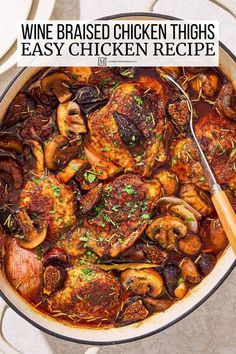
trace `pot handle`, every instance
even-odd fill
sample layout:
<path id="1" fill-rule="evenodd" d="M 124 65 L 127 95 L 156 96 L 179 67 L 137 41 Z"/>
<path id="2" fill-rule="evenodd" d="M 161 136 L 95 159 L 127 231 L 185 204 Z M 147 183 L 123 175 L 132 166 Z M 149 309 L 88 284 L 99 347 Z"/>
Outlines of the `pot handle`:
<path id="1" fill-rule="evenodd" d="M 6 339 L 3 334 L 3 333 L 2 329 L 4 316 L 8 307 L 2 298 L 0 296 L 0 353 L 7 354 L 22 354 L 22 353 L 13 347 Z"/>

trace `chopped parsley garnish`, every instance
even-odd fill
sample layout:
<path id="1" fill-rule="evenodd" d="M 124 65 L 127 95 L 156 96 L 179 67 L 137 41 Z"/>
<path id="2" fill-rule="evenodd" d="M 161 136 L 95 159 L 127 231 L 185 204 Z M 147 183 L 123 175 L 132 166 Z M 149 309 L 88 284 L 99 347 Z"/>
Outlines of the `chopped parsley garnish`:
<path id="1" fill-rule="evenodd" d="M 42 250 L 41 246 L 37 246 L 36 249 L 38 261 L 39 260 L 43 259 L 42 258 Z"/>
<path id="2" fill-rule="evenodd" d="M 175 155 L 172 159 L 172 164 L 175 165 L 178 163 L 178 157 L 176 156 Z"/>
<path id="3" fill-rule="evenodd" d="M 61 193 L 61 191 L 60 187 L 56 186 L 52 186 L 52 188 L 54 196 L 59 197 L 60 197 Z"/>
<path id="4" fill-rule="evenodd" d="M 141 217 L 142 220 L 145 220 L 150 219 L 150 215 L 148 214 L 143 214 Z"/>
<path id="5" fill-rule="evenodd" d="M 143 99 L 142 101 L 141 97 L 137 96 L 134 96 L 133 98 L 135 102 L 138 107 L 141 107 L 143 103 Z"/>
<path id="6" fill-rule="evenodd" d="M 125 243 L 123 242 L 125 241 L 121 238 L 118 238 L 118 242 L 121 244 Z"/>
<path id="7" fill-rule="evenodd" d="M 33 176 L 32 181 L 38 185 L 40 183 L 40 179 L 34 177 Z"/>
<path id="8" fill-rule="evenodd" d="M 193 217 L 189 216 L 188 215 L 185 219 L 186 222 L 195 221 L 195 219 Z"/>
<path id="9" fill-rule="evenodd" d="M 132 195 L 136 192 L 135 191 L 132 185 L 126 185 L 124 189 L 122 190 L 124 191 L 130 195 Z"/>
<path id="10" fill-rule="evenodd" d="M 119 205 L 115 205 L 112 207 L 112 211 L 118 212 L 116 211 L 118 211 L 120 206 Z"/>
<path id="11" fill-rule="evenodd" d="M 86 171 L 83 176 L 84 176 L 85 180 L 90 183 L 93 183 L 96 179 L 96 175 L 87 171 Z"/>

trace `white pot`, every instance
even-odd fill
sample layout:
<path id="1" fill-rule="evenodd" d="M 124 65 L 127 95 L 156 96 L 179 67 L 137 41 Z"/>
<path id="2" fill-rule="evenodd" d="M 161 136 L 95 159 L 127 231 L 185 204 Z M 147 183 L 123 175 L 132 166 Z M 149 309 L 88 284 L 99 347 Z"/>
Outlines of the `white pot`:
<path id="1" fill-rule="evenodd" d="M 59 338 L 79 343 L 104 345 L 128 342 L 146 337 L 161 331 L 172 325 L 186 316 L 194 310 L 206 300 L 222 283 L 230 273 L 236 264 L 234 255 L 231 247 L 228 247 L 221 256 L 213 270 L 208 276 L 203 279 L 201 283 L 192 289 L 187 296 L 164 312 L 155 314 L 141 322 L 124 327 L 108 329 L 90 329 L 74 327 L 55 321 L 54 319 L 41 313 L 24 300 L 9 284 L 2 273 L 0 273 L 0 294 L 9 306 L 13 308 L 17 313 L 38 328 L 47 333 Z M 12 100 L 15 96 L 31 77 L 39 71 L 39 68 L 25 68 L 14 79 L 5 91 L 1 99 L 0 106 L 0 121 L 2 120 L 7 109 Z M 220 64 L 223 71 L 234 81 L 236 81 L 236 59 L 230 51 L 221 43 L 220 54 Z M 105 19 L 114 19 L 120 18 L 130 20 L 141 20 L 174 19 L 167 16 L 150 14 L 136 13 L 134 14 L 125 14 L 113 16 Z"/>

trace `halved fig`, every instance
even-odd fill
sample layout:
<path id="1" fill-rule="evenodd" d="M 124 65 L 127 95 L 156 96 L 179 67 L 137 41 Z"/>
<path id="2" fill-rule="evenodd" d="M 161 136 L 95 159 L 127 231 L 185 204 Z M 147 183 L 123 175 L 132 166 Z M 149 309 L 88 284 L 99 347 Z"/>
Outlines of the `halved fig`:
<path id="1" fill-rule="evenodd" d="M 79 199 L 79 203 L 80 205 L 79 209 L 82 214 L 85 214 L 89 212 L 98 202 L 99 201 L 102 194 L 102 184 L 99 184 L 99 185 L 95 187 L 89 191 Z"/>
<path id="2" fill-rule="evenodd" d="M 78 171 L 79 171 L 88 163 L 86 162 L 88 161 L 77 158 L 79 159 L 74 159 L 70 161 L 66 167 L 64 167 L 64 169 L 57 174 L 58 179 L 63 183 L 66 183 L 70 181 Z"/>
<path id="3" fill-rule="evenodd" d="M 30 117 L 31 117 L 34 111 L 34 104 L 25 93 L 18 93 L 11 103 L 9 107 L 6 115 L 2 125 L 3 128 L 8 128 L 12 126 L 17 123 L 21 122 Z"/>
<path id="4" fill-rule="evenodd" d="M 140 143 L 141 139 L 141 134 L 137 128 L 132 122 L 128 120 L 126 116 L 118 112 L 114 112 L 113 115 L 114 118 L 118 127 L 120 137 L 124 144 L 125 144 L 132 147 L 137 145 Z"/>
<path id="5" fill-rule="evenodd" d="M 47 144 L 46 144 L 44 152 L 45 156 L 45 162 L 49 170 L 56 170 L 61 167 L 65 166 L 69 161 L 78 156 L 78 151 L 79 147 L 78 142 L 74 141 L 70 143 L 70 141 L 66 138 L 61 135 L 53 137 Z"/>
<path id="6" fill-rule="evenodd" d="M 228 243 L 228 239 L 223 228 L 219 219 L 217 218 L 210 220 L 210 232 L 209 236 L 211 245 L 214 252 L 218 252 L 224 249 Z"/>
<path id="7" fill-rule="evenodd" d="M 24 143 L 29 146 L 36 161 L 34 172 L 36 175 L 41 176 L 44 172 L 44 155 L 42 146 L 38 141 L 30 139 L 24 141 Z"/>
<path id="8" fill-rule="evenodd" d="M 43 288 L 43 294 L 48 296 L 55 292 L 61 288 L 66 278 L 66 272 L 64 268 L 62 266 L 58 265 L 47 265 L 44 271 L 43 280 L 44 285 Z"/>
<path id="9" fill-rule="evenodd" d="M 43 257 L 42 262 L 43 265 L 46 266 L 50 264 L 62 264 L 66 265 L 68 262 L 68 258 L 66 254 L 62 248 L 57 247 L 53 247 L 53 248 L 46 252 Z"/>
<path id="10" fill-rule="evenodd" d="M 30 251 L 24 249 L 20 247 L 15 239 L 9 239 L 6 246 L 5 263 L 5 271 L 7 278 L 13 287 L 22 295 L 26 298 L 30 300 L 36 300 L 41 291 L 42 285 L 42 280 L 43 272 L 42 265 L 36 254 Z"/>
<path id="11" fill-rule="evenodd" d="M 72 101 L 70 101 L 65 103 L 59 104 L 59 105 L 57 109 L 57 114 L 56 116 L 58 129 L 61 135 L 69 139 L 71 139 L 77 136 L 81 133 L 85 133 L 87 131 L 85 123 L 79 106 L 76 102 Z"/>
<path id="12" fill-rule="evenodd" d="M 48 75 L 44 77 L 41 81 L 42 90 L 49 96 L 53 96 L 55 95 L 58 99 L 60 103 L 63 103 L 70 100 L 72 96 L 72 94 L 69 89 L 72 83 L 72 80 L 64 73 L 60 72 L 56 72 Z"/>
<path id="13" fill-rule="evenodd" d="M 156 298 L 162 293 L 164 285 L 162 277 L 155 270 L 151 269 L 142 269 L 138 270 L 132 269 L 127 269 L 121 273 L 121 281 L 123 286 L 127 291 L 131 291 L 134 294 L 138 295 L 143 296 L 147 295 Z"/>
<path id="14" fill-rule="evenodd" d="M 188 126 L 189 118 L 190 115 L 188 106 L 187 102 L 185 98 L 181 96 L 179 97 L 178 98 L 177 96 L 167 102 L 167 110 L 172 121 L 176 126 L 178 130 L 182 131 L 186 130 L 187 126 Z"/>
<path id="15" fill-rule="evenodd" d="M 168 264 L 166 265 L 165 265 L 162 273 L 163 273 L 165 284 L 169 294 L 172 296 L 175 296 L 175 290 L 178 286 L 179 280 L 181 277 L 181 270 L 176 266 L 172 264 Z"/>
<path id="16" fill-rule="evenodd" d="M 47 224 L 42 220 L 36 220 L 35 219 L 34 224 L 33 223 L 25 209 L 21 209 L 18 213 L 17 215 L 17 219 L 21 228 L 23 231 L 24 235 L 24 239 L 18 239 L 18 244 L 22 247 L 26 249 L 33 249 L 37 247 L 39 245 L 45 240 L 47 232 Z M 33 225 L 37 224 L 37 228 Z"/>
<path id="17" fill-rule="evenodd" d="M 22 167 L 19 162 L 15 159 L 11 157 L 7 156 L 1 156 L 0 159 L 0 203 L 2 204 L 6 202 L 8 200 L 10 191 L 14 188 L 20 190 L 23 186 L 24 180 Z"/>
<path id="18" fill-rule="evenodd" d="M 153 244 L 146 243 L 144 244 L 139 244 L 132 247 L 122 253 L 122 258 L 128 261 L 133 261 L 131 262 L 138 261 L 148 261 L 155 264 L 160 265 L 164 263 L 168 256 L 168 254 L 165 250 L 161 250 L 158 246 Z"/>
<path id="19" fill-rule="evenodd" d="M 143 304 L 142 300 L 138 297 L 134 297 L 132 298 L 127 300 L 124 305 L 123 309 L 120 314 L 118 318 L 118 321 L 119 325 L 123 326 L 128 325 L 135 322 L 143 320 L 149 315 L 149 311 L 148 310 Z"/>
<path id="20" fill-rule="evenodd" d="M 23 152 L 23 146 L 21 142 L 17 137 L 10 134 L 11 133 L 2 132 L 4 133 L 0 133 L 0 149 L 2 149 L 7 151 L 14 152 L 20 154 Z"/>
<path id="21" fill-rule="evenodd" d="M 177 238 L 181 238 L 187 235 L 187 227 L 185 223 L 179 218 L 171 215 L 167 215 L 165 216 L 156 218 L 152 222 L 148 227 L 146 230 L 146 235 L 151 239 L 155 241 L 158 241 L 161 246 L 168 249 L 173 249 L 175 248 L 176 240 Z"/>

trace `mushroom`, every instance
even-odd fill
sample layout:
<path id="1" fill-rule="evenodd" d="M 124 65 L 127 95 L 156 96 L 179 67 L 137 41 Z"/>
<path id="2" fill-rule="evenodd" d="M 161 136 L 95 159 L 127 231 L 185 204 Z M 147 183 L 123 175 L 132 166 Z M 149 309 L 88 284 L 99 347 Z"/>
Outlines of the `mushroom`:
<path id="1" fill-rule="evenodd" d="M 101 180 L 105 180 L 116 175 L 117 174 L 121 171 L 121 169 L 110 161 L 105 160 L 101 157 L 99 155 L 90 144 L 86 143 L 84 147 L 84 152 L 89 162 L 92 166 L 94 170 L 94 172 L 97 178 Z"/>
<path id="2" fill-rule="evenodd" d="M 58 129 L 61 135 L 69 139 L 71 139 L 77 137 L 79 133 L 84 133 L 87 131 L 85 123 L 79 106 L 76 102 L 72 101 L 67 102 L 59 104 L 56 115 Z"/>
<path id="3" fill-rule="evenodd" d="M 129 299 L 125 302 L 125 303 L 121 312 L 118 318 L 119 325 L 128 325 L 135 322 L 143 320 L 149 315 L 149 311 L 148 310 L 143 304 L 142 300 L 138 297 L 134 297 Z"/>
<path id="4" fill-rule="evenodd" d="M 185 223 L 179 218 L 175 216 L 170 215 L 166 215 L 166 216 L 159 217 L 153 220 L 146 230 L 146 234 L 149 238 L 153 240 L 158 241 L 161 246 L 168 249 L 173 249 L 175 248 L 176 238 L 181 238 L 187 235 L 187 227 Z"/>
<path id="5" fill-rule="evenodd" d="M 177 205 L 171 206 L 169 210 L 173 212 L 174 214 L 178 215 L 187 223 L 188 227 L 189 230 L 195 233 L 198 231 L 198 223 L 193 212 L 192 212 L 183 205 L 181 204 Z"/>
<path id="6" fill-rule="evenodd" d="M 131 291 L 134 294 L 143 296 L 147 295 L 155 298 L 159 296 L 162 292 L 164 286 L 162 277 L 153 269 L 142 269 L 138 270 L 132 269 L 127 269 L 121 273 L 121 281 L 123 286 L 127 291 Z"/>
<path id="7" fill-rule="evenodd" d="M 70 67 L 69 70 L 72 77 L 72 78 L 81 83 L 85 83 L 88 82 L 91 76 L 92 72 L 91 67 Z"/>
<path id="8" fill-rule="evenodd" d="M 174 98 L 170 99 L 167 103 L 167 111 L 172 121 L 175 125 L 178 131 L 185 131 L 188 126 L 189 118 L 190 114 L 189 112 L 189 108 L 187 102 L 185 98 L 181 96 L 175 96 Z"/>
<path id="9" fill-rule="evenodd" d="M 60 72 L 56 72 L 46 76 L 41 80 L 41 84 L 43 92 L 49 96 L 53 96 L 55 95 L 58 99 L 60 103 L 63 103 L 70 100 L 72 96 L 72 94 L 69 89 L 69 88 L 72 83 L 72 81 L 69 76 L 68 76 L 64 73 Z"/>
<path id="10" fill-rule="evenodd" d="M 37 229 L 34 225 L 32 221 L 27 213 L 25 209 L 22 208 L 18 213 L 17 216 L 18 221 L 20 226 L 24 233 L 24 239 L 18 239 L 18 245 L 26 249 L 33 249 L 37 247 L 39 245 L 45 240 L 47 232 L 47 224 L 42 220 L 35 220 L 34 223 L 37 224 Z"/>
<path id="11" fill-rule="evenodd" d="M 78 156 L 78 152 L 79 146 L 78 142 L 75 141 L 71 142 L 61 135 L 57 136 L 56 136 L 47 142 L 44 152 L 45 156 L 45 162 L 49 170 L 56 170 L 62 166 L 64 166 L 72 159 Z"/>
<path id="12" fill-rule="evenodd" d="M 204 74 L 203 73 L 198 75 L 196 79 L 190 81 L 191 86 L 194 91 L 200 93 L 198 94 L 202 93 L 206 98 L 213 98 L 216 94 L 219 89 L 220 85 L 218 74 L 217 76 L 216 73 L 212 73 Z"/>
<path id="13" fill-rule="evenodd" d="M 158 179 L 162 185 L 164 190 L 164 194 L 168 196 L 175 194 L 178 188 L 178 180 L 176 175 L 172 173 L 167 170 L 163 170 L 159 172 L 153 177 Z"/>
<path id="14" fill-rule="evenodd" d="M 213 219 L 211 219 L 210 224 L 210 229 L 209 234 L 210 242 L 213 251 L 218 252 L 224 249 L 228 243 L 228 239 L 222 226 L 219 219 L 217 218 Z"/>
<path id="15" fill-rule="evenodd" d="M 233 105 L 233 98 L 235 97 L 235 93 L 233 85 L 230 83 L 223 85 L 218 97 L 217 96 L 216 102 L 216 106 L 220 113 L 228 119 L 236 120 L 236 107 L 234 103 Z"/>
<path id="16" fill-rule="evenodd" d="M 182 74 L 182 68 L 178 67 L 166 67 L 162 66 L 161 69 L 166 73 L 174 77 L 175 78 L 179 78 Z M 159 69 L 160 68 L 157 68 L 157 73 Z"/>
<path id="17" fill-rule="evenodd" d="M 89 191 L 79 199 L 79 203 L 80 205 L 79 209 L 82 214 L 86 214 L 87 213 L 97 204 L 101 197 L 102 193 L 102 184 L 100 184 L 98 185 Z"/>
<path id="18" fill-rule="evenodd" d="M 187 281 L 193 284 L 196 284 L 200 282 L 201 281 L 201 277 L 193 261 L 189 258 L 185 258 L 180 262 L 179 266 L 181 270 L 183 278 Z"/>
<path id="19" fill-rule="evenodd" d="M 42 146 L 38 141 L 30 139 L 29 139 L 24 142 L 24 143 L 29 146 L 36 161 L 34 172 L 35 174 L 39 176 L 43 175 L 44 171 L 44 155 Z"/>
<path id="20" fill-rule="evenodd" d="M 60 265 L 47 265 L 44 271 L 43 280 L 43 294 L 47 296 L 52 295 L 50 294 L 54 293 L 61 288 L 66 279 L 66 272 L 64 268 Z"/>
<path id="21" fill-rule="evenodd" d="M 0 134 L 0 149 L 6 150 L 12 152 L 16 152 L 14 153 L 21 154 L 23 151 L 23 146 L 21 142 L 17 137 L 5 132 L 1 133 Z"/>
<path id="22" fill-rule="evenodd" d="M 88 161 L 77 158 L 70 161 L 66 167 L 57 174 L 58 179 L 63 183 L 66 183 L 70 181 L 78 171 L 79 171 L 88 163 L 86 162 Z"/>
<path id="23" fill-rule="evenodd" d="M 178 241 L 178 249 L 179 251 L 184 253 L 187 255 L 191 256 L 195 255 L 199 253 L 201 249 L 201 241 L 198 235 L 189 233 L 191 234 L 188 234 L 183 238 Z"/>
<path id="24" fill-rule="evenodd" d="M 204 276 L 208 275 L 212 270 L 214 267 L 216 263 L 216 258 L 213 254 L 209 253 L 201 253 L 199 257 L 197 259 L 196 264 L 200 271 Z"/>
<path id="25" fill-rule="evenodd" d="M 40 294 L 42 286 L 42 278 L 43 272 L 42 265 L 36 254 L 30 251 L 24 249 L 19 246 L 15 238 L 8 240 L 6 246 L 6 252 L 4 262 L 4 267 L 6 276 L 9 281 L 14 288 L 22 295 L 27 299 L 37 301 L 38 297 Z"/>
<path id="26" fill-rule="evenodd" d="M 213 206 L 211 201 L 206 192 L 200 190 L 197 186 L 193 184 L 187 183 L 182 186 L 180 192 L 180 197 L 188 203 L 196 210 L 202 215 L 205 216 L 211 214 L 213 211 Z"/>
<path id="27" fill-rule="evenodd" d="M 143 300 L 143 302 L 149 310 L 149 311 L 154 312 L 160 312 L 164 311 L 170 307 L 172 304 L 174 302 L 169 299 L 156 299 L 149 297 L 145 297 Z"/>
<path id="28" fill-rule="evenodd" d="M 34 111 L 34 104 L 25 93 L 18 93 L 12 101 L 9 107 L 6 115 L 2 125 L 3 128 L 9 128 L 19 122 L 21 122 L 28 118 L 32 116 L 32 114 Z"/>

